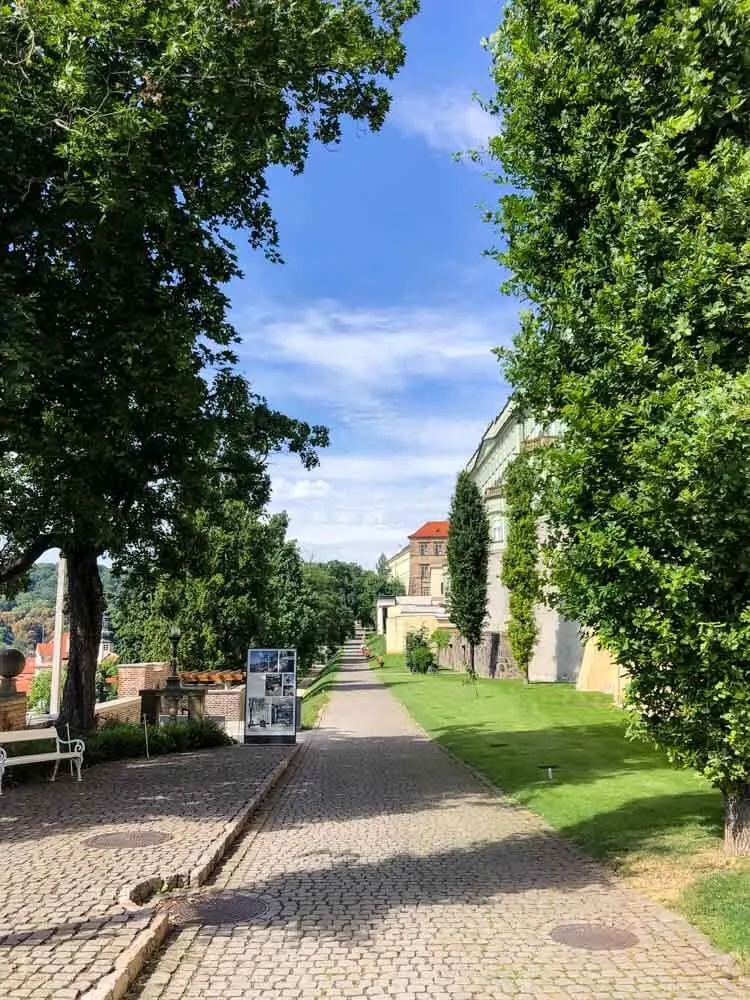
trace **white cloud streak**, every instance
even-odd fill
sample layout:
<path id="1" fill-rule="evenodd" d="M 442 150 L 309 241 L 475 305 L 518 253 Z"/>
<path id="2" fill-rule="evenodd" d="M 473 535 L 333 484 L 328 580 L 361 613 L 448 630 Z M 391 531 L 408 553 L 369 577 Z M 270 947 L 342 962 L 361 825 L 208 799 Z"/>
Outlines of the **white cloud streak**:
<path id="1" fill-rule="evenodd" d="M 445 90 L 422 94 L 414 93 L 401 95 L 394 98 L 390 119 L 403 133 L 420 137 L 434 150 L 453 153 L 485 148 L 490 137 L 498 132 L 498 122 L 469 95 L 453 91 Z"/>
<path id="2" fill-rule="evenodd" d="M 307 472 L 293 455 L 276 455 L 272 461 L 273 510 L 286 509 L 290 516 L 290 533 L 297 538 L 305 555 L 314 559 L 345 558 L 372 566 L 381 552 L 391 555 L 405 544 L 408 535 L 427 520 L 445 518 L 457 473 L 473 453 L 486 426 L 502 407 L 506 393 L 491 347 L 509 341 L 516 323 L 517 304 L 505 299 L 491 312 L 471 312 L 452 303 L 444 307 L 361 309 L 323 300 L 296 310 L 272 304 L 234 318 L 242 337 L 240 355 L 256 386 L 275 406 L 311 422 L 327 423 L 332 429 L 332 446 L 320 453 L 320 466 Z"/>

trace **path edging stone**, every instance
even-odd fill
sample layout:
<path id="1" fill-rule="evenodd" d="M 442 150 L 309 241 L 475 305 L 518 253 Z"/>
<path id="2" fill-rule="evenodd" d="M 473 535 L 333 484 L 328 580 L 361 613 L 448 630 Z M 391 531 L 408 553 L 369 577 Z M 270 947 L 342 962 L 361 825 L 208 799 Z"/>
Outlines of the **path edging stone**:
<path id="1" fill-rule="evenodd" d="M 189 887 L 197 887 L 205 883 L 244 831 L 263 802 L 281 778 L 304 744 L 296 743 L 286 758 L 280 762 L 262 784 L 252 799 L 239 809 L 214 841 L 200 856 L 197 864 L 188 872 L 178 872 L 163 876 L 158 875 L 124 886 L 119 898 L 123 907 L 131 912 L 154 906 L 153 896 L 160 890 Z M 148 960 L 164 941 L 169 931 L 169 913 L 164 910 L 155 910 L 147 925 L 115 960 L 112 971 L 106 975 L 94 986 L 81 995 L 80 1000 L 121 1000 Z"/>

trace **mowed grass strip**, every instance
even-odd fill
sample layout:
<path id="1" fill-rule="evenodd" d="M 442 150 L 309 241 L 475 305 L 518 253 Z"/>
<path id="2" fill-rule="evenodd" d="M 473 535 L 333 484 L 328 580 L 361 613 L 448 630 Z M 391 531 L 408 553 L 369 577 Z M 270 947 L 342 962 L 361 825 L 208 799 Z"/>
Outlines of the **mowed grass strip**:
<path id="1" fill-rule="evenodd" d="M 750 969 L 750 861 L 727 858 L 722 852 L 723 804 L 720 794 L 693 771 L 672 767 L 664 755 L 649 746 L 626 739 L 624 715 L 608 696 L 577 691 L 573 685 L 479 680 L 470 684 L 464 675 L 444 670 L 436 675 L 413 675 L 404 669 L 403 655 L 389 655 L 379 675 L 419 724 L 446 748 L 490 779 L 497 787 L 538 814 L 592 856 L 608 862 L 634 887 L 684 913 L 720 947 L 733 953 Z M 382 646 L 371 641 L 370 648 L 380 654 Z"/>
<path id="2" fill-rule="evenodd" d="M 305 691 L 302 702 L 302 730 L 308 730 L 314 728 L 317 724 L 324 709 L 330 699 L 331 693 L 340 664 L 341 655 L 339 651 L 329 662 Z"/>

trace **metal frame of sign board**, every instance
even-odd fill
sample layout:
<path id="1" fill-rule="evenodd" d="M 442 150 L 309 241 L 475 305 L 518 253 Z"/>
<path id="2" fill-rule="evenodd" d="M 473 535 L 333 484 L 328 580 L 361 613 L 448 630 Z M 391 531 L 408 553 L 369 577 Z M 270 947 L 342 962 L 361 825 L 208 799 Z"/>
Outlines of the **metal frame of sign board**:
<path id="1" fill-rule="evenodd" d="M 244 744 L 296 744 L 297 721 L 297 703 L 296 692 L 297 656 L 296 649 L 285 648 L 248 649 L 247 660 Z M 292 674 L 292 694 L 285 694 L 282 680 L 281 694 L 268 694 L 267 676 L 280 677 Z M 282 727 L 272 725 L 273 708 L 281 703 L 285 709 L 291 707 L 291 720 Z M 266 719 L 256 727 L 249 724 L 255 712 L 265 713 Z"/>

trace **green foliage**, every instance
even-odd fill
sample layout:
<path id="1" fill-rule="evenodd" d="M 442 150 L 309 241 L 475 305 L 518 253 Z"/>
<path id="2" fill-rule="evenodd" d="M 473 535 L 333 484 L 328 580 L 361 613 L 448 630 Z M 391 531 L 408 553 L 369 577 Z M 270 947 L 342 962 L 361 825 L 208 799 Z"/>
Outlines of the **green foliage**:
<path id="1" fill-rule="evenodd" d="M 538 475 L 535 470 L 534 452 L 526 450 L 518 454 L 507 466 L 503 478 L 502 487 L 508 522 L 508 533 L 502 564 L 501 579 L 510 592 L 509 606 L 510 614 L 507 626 L 508 636 L 515 661 L 528 681 L 529 666 L 538 637 L 538 630 L 535 614 L 535 606 L 543 597 L 539 570 L 538 513 L 536 501 Z"/>
<path id="2" fill-rule="evenodd" d="M 26 653 L 32 653 L 37 643 L 51 641 L 54 633 L 54 616 L 56 596 L 57 563 L 35 563 L 25 576 L 18 577 L 0 599 L 0 640 L 5 635 L 4 644 L 12 645 Z M 119 583 L 109 566 L 100 564 L 99 571 L 104 592 L 105 603 L 109 606 L 116 599 Z"/>
<path id="3" fill-rule="evenodd" d="M 437 650 L 438 654 L 449 647 L 451 635 L 450 630 L 438 628 L 431 633 L 429 641 L 432 645 Z"/>
<path id="4" fill-rule="evenodd" d="M 467 472 L 462 471 L 458 476 L 449 514 L 450 526 L 447 547 L 447 562 L 450 581 L 450 589 L 447 601 L 451 619 L 468 643 L 470 651 L 469 674 L 474 675 L 474 647 L 480 642 L 486 617 L 487 591 L 487 570 L 489 550 L 489 523 L 482 498 L 476 485 Z"/>
<path id="5" fill-rule="evenodd" d="M 148 753 L 153 756 L 171 753 L 184 752 L 214 747 L 229 746 L 234 742 L 221 728 L 211 721 L 190 721 L 183 723 L 176 723 L 163 726 L 148 725 Z M 98 731 L 87 736 L 84 763 L 87 767 L 107 761 L 146 756 L 144 726 L 136 724 L 114 723 L 105 725 Z"/>
<path id="6" fill-rule="evenodd" d="M 668 751 L 673 760 L 694 766 L 729 796 L 750 796 L 750 502 L 749 339 L 745 334 L 750 303 L 750 252 L 745 221 L 750 194 L 750 120 L 743 109 L 750 95 L 750 19 L 740 3 L 644 5 L 611 0 L 572 7 L 555 0 L 512 0 L 491 43 L 498 94 L 492 106 L 502 117 L 501 131 L 491 148 L 517 192 L 505 196 L 495 217 L 508 246 L 497 255 L 512 273 L 509 287 L 532 305 L 505 365 L 520 404 L 542 422 L 560 420 L 566 429 L 559 445 L 548 449 L 541 508 L 548 519 L 553 578 L 564 613 L 598 635 L 630 673 L 632 698 L 645 733 Z"/>
<path id="7" fill-rule="evenodd" d="M 241 503 L 226 500 L 221 509 L 199 512 L 191 532 L 195 541 L 187 572 L 150 576 L 135 573 L 125 578 L 119 599 L 112 612 L 121 663 L 166 659 L 170 656 L 169 630 L 176 623 L 181 631 L 179 658 L 182 669 L 242 669 L 249 646 L 297 648 L 299 673 L 303 674 L 324 650 L 336 649 L 351 634 L 366 575 L 358 565 L 338 562 L 323 564 L 304 563 L 295 542 L 286 537 L 287 515 L 259 515 Z"/>
<path id="8" fill-rule="evenodd" d="M 405 642 L 405 662 L 407 667 L 411 672 L 425 674 L 436 669 L 435 659 L 426 634 L 426 629 L 423 627 L 407 634 Z"/>
<path id="9" fill-rule="evenodd" d="M 41 714 L 48 714 L 50 707 L 52 670 L 36 671 L 29 693 L 28 698 L 29 709 Z"/>

